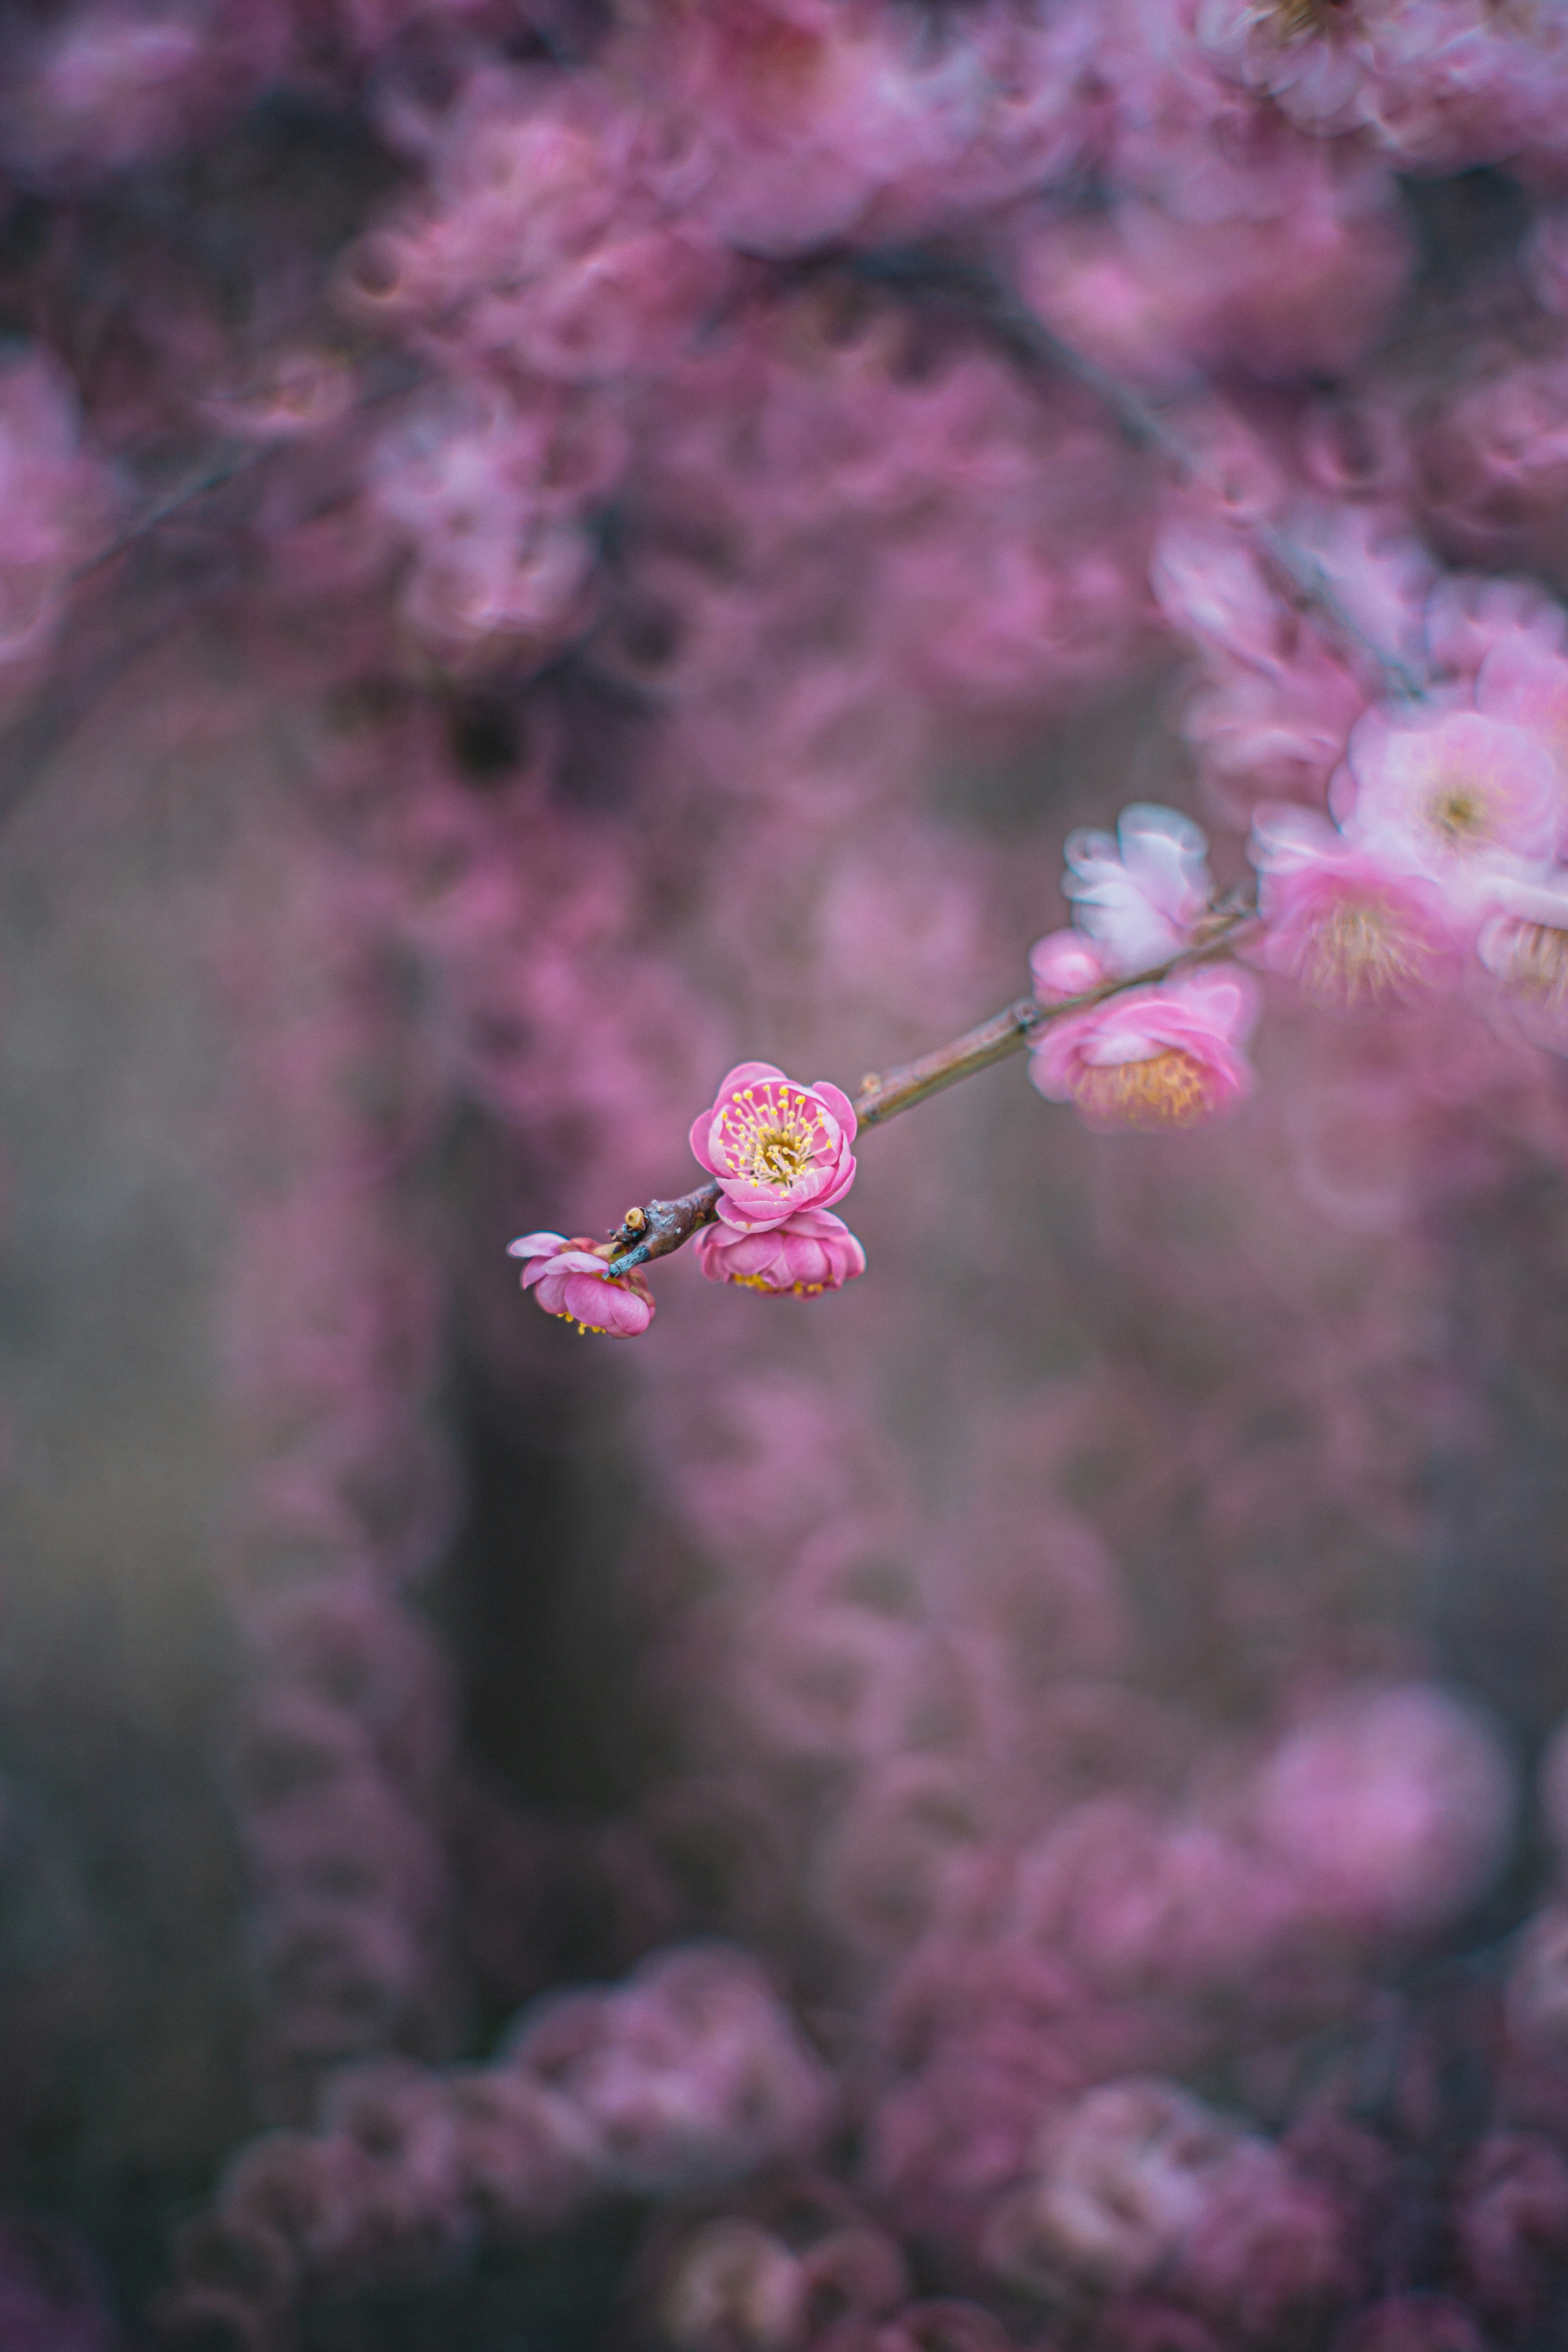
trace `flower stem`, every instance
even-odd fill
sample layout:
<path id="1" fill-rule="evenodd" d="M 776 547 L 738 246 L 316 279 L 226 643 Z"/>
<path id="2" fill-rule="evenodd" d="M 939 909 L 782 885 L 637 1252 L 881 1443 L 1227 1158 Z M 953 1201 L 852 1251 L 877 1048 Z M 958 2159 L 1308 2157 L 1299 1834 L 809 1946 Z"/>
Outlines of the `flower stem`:
<path id="1" fill-rule="evenodd" d="M 1066 1015 L 1086 1010 L 1127 991 L 1161 982 L 1180 971 L 1226 956 L 1237 935 L 1258 919 L 1253 905 L 1222 903 L 1197 925 L 1191 944 L 1160 965 L 1133 975 L 1108 980 L 1090 991 L 1044 1006 L 1034 998 L 1020 998 L 974 1028 L 917 1059 L 864 1077 L 853 1100 L 859 1129 L 871 1129 L 1021 1050 L 1038 1029 Z M 715 1179 L 685 1194 L 633 1208 L 609 1238 L 618 1251 L 607 1265 L 612 1279 L 678 1249 L 716 1217 L 721 1188 Z"/>

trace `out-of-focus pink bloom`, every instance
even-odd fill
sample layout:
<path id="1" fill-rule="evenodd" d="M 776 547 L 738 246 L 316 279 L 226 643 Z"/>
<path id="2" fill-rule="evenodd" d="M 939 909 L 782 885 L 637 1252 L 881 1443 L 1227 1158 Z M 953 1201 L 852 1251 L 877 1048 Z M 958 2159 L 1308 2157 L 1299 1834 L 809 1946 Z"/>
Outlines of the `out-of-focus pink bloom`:
<path id="1" fill-rule="evenodd" d="M 708 1279 L 739 1284 L 764 1294 L 812 1297 L 839 1287 L 866 1270 L 865 1252 L 859 1241 L 834 1213 L 816 1207 L 795 1210 L 782 1224 L 761 1229 L 739 1228 L 721 1221 L 701 1230 L 695 1243 L 697 1259 Z"/>
<path id="2" fill-rule="evenodd" d="M 1538 1044 L 1563 1051 L 1568 1017 L 1568 868 L 1554 866 L 1534 870 L 1489 872 L 1484 881 L 1483 917 L 1475 944 L 1480 962 L 1503 987 L 1510 1008 L 1523 1030 Z"/>
<path id="3" fill-rule="evenodd" d="M 1338 1010 L 1414 999 L 1438 989 L 1455 978 L 1464 945 L 1437 887 L 1425 877 L 1352 844 L 1322 816 L 1297 807 L 1276 806 L 1258 814 L 1247 852 L 1259 874 L 1258 906 L 1266 928 L 1255 951 L 1265 965 L 1296 981 L 1312 1000 Z"/>
<path id="4" fill-rule="evenodd" d="M 999 2207 L 987 2235 L 986 2258 L 1002 2275 L 1047 2294 L 1073 2283 L 1124 2293 L 1146 2284 L 1172 2265 L 1200 2220 L 1217 2178 L 1237 2147 L 1237 2129 L 1174 2084 L 1151 2077 L 1108 2084 L 1089 2093 L 1043 2133 L 1032 2180 Z"/>
<path id="5" fill-rule="evenodd" d="M 548 1998 L 521 2015 L 510 2043 L 510 2063 L 540 2079 L 578 2108 L 595 2136 L 597 2174 L 605 2186 L 644 2194 L 668 2194 L 736 2179 L 765 2164 L 808 2155 L 825 2132 L 836 2103 L 832 2079 L 773 1993 L 760 1965 L 737 1948 L 716 1943 L 679 1948 L 654 1956 L 619 1990 Z"/>
<path id="6" fill-rule="evenodd" d="M 1288 1863 L 1301 1903 L 1311 1913 L 1354 1927 L 1406 1932 L 1424 1929 L 1458 1910 L 1484 1888 L 1505 1854 L 1515 1804 L 1512 1774 L 1489 1722 L 1478 1711 L 1434 1685 L 1411 1684 L 1349 1696 L 1290 1735 L 1261 1769 L 1249 1808 L 1257 1833 Z"/>
<path id="7" fill-rule="evenodd" d="M 1240 1046 L 1257 1013 L 1254 985 L 1241 973 L 1200 971 L 1188 978 L 1128 992 L 1045 1026 L 1030 1048 L 1030 1079 L 1047 1099 L 1072 1102 L 1088 1124 L 1097 1129 L 1159 1130 L 1193 1126 L 1224 1115 L 1251 1090 L 1255 1075 Z"/>
<path id="8" fill-rule="evenodd" d="M 1454 2228 L 1461 2253 L 1468 2290 L 1485 2311 L 1516 2324 L 1531 2319 L 1568 2257 L 1568 2164 L 1552 2141 L 1528 2133 L 1494 2133 L 1480 2141 L 1468 2157 L 1457 2187 Z"/>
<path id="9" fill-rule="evenodd" d="M 508 1255 L 527 1261 L 521 1278 L 523 1289 L 534 1289 L 537 1301 L 547 1313 L 577 1324 L 580 1335 L 591 1331 L 605 1336 L 638 1336 L 647 1328 L 656 1309 L 653 1296 L 640 1270 L 611 1278 L 605 1262 L 616 1254 L 612 1245 L 580 1237 L 571 1240 L 555 1233 L 541 1232 L 520 1237 L 508 1245 Z"/>
<path id="10" fill-rule="evenodd" d="M 752 1061 L 737 1066 L 722 1079 L 713 1108 L 699 1116 L 690 1131 L 691 1149 L 700 1163 L 721 1181 L 719 1215 L 742 1231 L 777 1228 L 802 1209 L 826 1210 L 849 1191 L 857 1167 L 851 1150 L 858 1125 L 853 1105 L 838 1087 L 821 1080 L 806 1087 L 789 1080 L 776 1066 Z"/>
<path id="11" fill-rule="evenodd" d="M 1537 2061 L 1546 2055 L 1560 2063 L 1568 2058 L 1568 1907 L 1559 1904 L 1546 1906 L 1532 1917 L 1521 1938 L 1507 1986 L 1505 2009 L 1510 2040 L 1526 2055 Z"/>
<path id="12" fill-rule="evenodd" d="M 736 2216 L 719 2219 L 698 2228 L 679 2249 L 667 2273 L 658 2299 L 660 2335 L 677 2352 L 791 2352 L 803 2337 L 807 2287 L 802 2263 L 783 2241 L 753 2221 Z"/>
<path id="13" fill-rule="evenodd" d="M 1099 947 L 1110 971 L 1133 975 L 1166 962 L 1190 942 L 1193 928 L 1208 908 L 1214 887 L 1207 865 L 1207 839 L 1197 825 L 1176 811 L 1149 803 L 1135 803 L 1121 812 L 1115 835 L 1083 828 L 1069 835 L 1063 849 L 1068 870 L 1062 887 L 1075 907 L 1075 922 Z"/>
<path id="14" fill-rule="evenodd" d="M 1448 710 L 1431 717 L 1403 718 L 1380 708 L 1366 712 L 1351 734 L 1346 761 L 1330 794 L 1333 812 L 1351 845 L 1428 876 L 1461 896 L 1483 860 L 1499 853 L 1529 859 L 1550 856 L 1557 842 L 1563 795 L 1555 762 L 1542 745 L 1518 727 L 1467 710 Z"/>
<path id="15" fill-rule="evenodd" d="M 150 158 L 208 131 L 283 64 L 289 41 L 287 12 L 262 0 L 168 0 L 157 6 L 117 5 L 116 0 L 52 13 L 46 36 L 35 44 L 18 42 L 5 60 L 4 100 L 0 102 L 0 153 L 18 175 L 50 187 L 77 185 Z"/>
<path id="16" fill-rule="evenodd" d="M 956 2298 L 942 2298 L 910 2304 L 889 2318 L 854 2316 L 840 2320 L 813 2344 L 812 2352 L 1014 2352 L 1013 2341 L 995 2316 L 980 2305 Z"/>
<path id="17" fill-rule="evenodd" d="M 1302 2179 L 1279 2149 L 1249 2136 L 1215 2168 L 1200 2218 L 1182 2247 L 1179 2269 L 1184 2288 L 1219 2326 L 1234 2330 L 1247 2342 L 1268 2342 L 1302 2334 L 1350 2299 L 1358 2283 L 1347 2218 L 1323 2189 Z"/>
<path id="18" fill-rule="evenodd" d="M 1560 774 L 1568 781 L 1568 656 L 1542 643 L 1540 635 L 1519 632 L 1500 640 L 1484 657 L 1475 684 L 1476 707 L 1482 714 L 1516 725 L 1541 742 L 1556 761 Z"/>
<path id="19" fill-rule="evenodd" d="M 528 2074 L 500 2066 L 474 2066 L 447 2074 L 444 2091 L 453 2135 L 453 2159 L 462 2195 L 478 2226 L 491 2242 L 506 2243 L 559 2224 L 595 2189 L 597 2146 L 595 2131 L 575 2105 Z"/>

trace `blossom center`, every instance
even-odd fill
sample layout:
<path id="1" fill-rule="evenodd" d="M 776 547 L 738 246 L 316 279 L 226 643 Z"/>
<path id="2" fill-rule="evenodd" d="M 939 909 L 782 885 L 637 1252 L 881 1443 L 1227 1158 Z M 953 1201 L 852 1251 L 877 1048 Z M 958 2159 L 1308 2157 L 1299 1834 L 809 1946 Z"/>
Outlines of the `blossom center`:
<path id="1" fill-rule="evenodd" d="M 1329 28 L 1348 13 L 1349 0 L 1269 0 L 1267 12 L 1279 37 L 1287 41 L 1307 38 Z"/>
<path id="2" fill-rule="evenodd" d="M 1428 822 L 1449 850 L 1468 850 L 1484 838 L 1489 829 L 1489 803 L 1487 794 L 1468 783 L 1457 783 L 1441 787 L 1429 800 L 1426 812 Z"/>
<path id="3" fill-rule="evenodd" d="M 787 1192 L 812 1165 L 823 1139 L 820 1108 L 803 1094 L 792 1097 L 786 1090 L 777 1097 L 766 1088 L 759 1101 L 753 1089 L 748 1089 L 726 1105 L 721 1122 L 723 1153 L 731 1174 L 769 1189 Z"/>
<path id="4" fill-rule="evenodd" d="M 1074 1095 L 1081 1108 L 1098 1119 L 1142 1129 L 1188 1125 L 1206 1116 L 1213 1108 L 1214 1093 L 1209 1072 L 1194 1055 L 1173 1046 L 1146 1059 L 1111 1065 L 1084 1066 L 1078 1079 Z"/>
<path id="5" fill-rule="evenodd" d="M 1419 979 L 1426 950 L 1418 935 L 1386 906 L 1364 899 L 1341 898 L 1310 932 L 1300 976 L 1309 993 L 1352 1002 L 1363 994 L 1373 999 L 1395 992 Z"/>

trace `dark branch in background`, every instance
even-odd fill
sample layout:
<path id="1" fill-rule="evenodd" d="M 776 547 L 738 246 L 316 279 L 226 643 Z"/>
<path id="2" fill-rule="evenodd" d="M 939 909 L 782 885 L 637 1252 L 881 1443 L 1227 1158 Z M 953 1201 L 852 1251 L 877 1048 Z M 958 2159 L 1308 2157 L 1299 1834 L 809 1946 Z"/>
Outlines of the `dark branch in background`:
<path id="1" fill-rule="evenodd" d="M 1088 1010 L 1115 995 L 1162 982 L 1176 972 L 1226 956 L 1238 934 L 1258 919 L 1252 905 L 1224 900 L 1194 928 L 1192 944 L 1161 964 L 1135 975 L 1110 979 L 1094 989 L 1048 1005 L 1023 997 L 978 1026 L 914 1061 L 863 1077 L 853 1105 L 860 1129 L 875 1128 L 950 1086 L 986 1069 L 1024 1047 L 1037 1030 L 1066 1015 Z M 686 1194 L 634 1207 L 609 1237 L 617 1252 L 606 1267 L 613 1278 L 676 1251 L 717 1216 L 721 1188 L 714 1179 Z"/>
<path id="2" fill-rule="evenodd" d="M 921 247 L 853 256 L 837 264 L 860 279 L 946 304 L 980 322 L 1027 372 L 1068 377 L 1089 392 L 1132 448 L 1157 456 L 1183 480 L 1202 482 L 1205 462 L 1149 401 L 1058 338 L 990 270 Z M 1376 674 L 1384 691 L 1407 699 L 1421 698 L 1426 683 L 1413 667 L 1371 639 L 1351 612 L 1321 561 L 1288 534 L 1264 520 L 1232 513 L 1232 525 L 1250 540 L 1296 606 L 1317 614 L 1342 644 Z M 1226 502 L 1218 490 L 1215 500 L 1223 510 Z"/>

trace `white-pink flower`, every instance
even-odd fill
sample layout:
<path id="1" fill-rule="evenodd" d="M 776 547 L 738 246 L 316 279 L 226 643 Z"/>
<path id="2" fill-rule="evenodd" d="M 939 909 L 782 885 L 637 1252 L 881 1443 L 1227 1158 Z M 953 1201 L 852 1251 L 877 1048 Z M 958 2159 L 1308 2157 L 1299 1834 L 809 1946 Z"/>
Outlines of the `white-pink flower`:
<path id="1" fill-rule="evenodd" d="M 1194 925 L 1208 908 L 1213 887 L 1206 862 L 1207 838 L 1197 825 L 1176 811 L 1155 804 L 1135 803 L 1121 812 L 1115 836 L 1100 831 L 1078 830 L 1066 841 L 1064 894 L 1074 903 L 1076 926 L 1099 945 L 1109 969 L 1126 975 L 1150 970 L 1170 960 L 1188 943 Z"/>
<path id="2" fill-rule="evenodd" d="M 607 1260 L 614 1253 L 611 1245 L 542 1231 L 517 1238 L 508 1245 L 508 1255 L 527 1261 L 521 1281 L 524 1291 L 532 1289 L 537 1303 L 549 1314 L 577 1323 L 580 1334 L 591 1331 L 605 1336 L 638 1336 L 649 1327 L 656 1305 L 645 1276 L 637 1270 L 614 1278 L 607 1273 Z"/>
<path id="3" fill-rule="evenodd" d="M 693 1123 L 689 1140 L 696 1158 L 721 1181 L 720 1216 L 725 1223 L 746 1231 L 779 1226 L 800 1209 L 826 1209 L 848 1192 L 857 1168 L 851 1149 L 858 1125 L 853 1107 L 839 1088 L 823 1080 L 803 1087 L 773 1065 L 750 1061 L 734 1067 L 721 1083 L 714 1105 Z"/>
<path id="4" fill-rule="evenodd" d="M 1352 731 L 1344 764 L 1331 788 L 1331 805 L 1349 843 L 1406 869 L 1430 876 L 1462 899 L 1485 860 L 1498 854 L 1531 860 L 1552 855 L 1561 822 L 1562 786 L 1554 761 L 1542 744 L 1518 726 L 1472 711 L 1451 709 L 1418 718 L 1396 717 L 1381 706 L 1365 713 Z"/>

